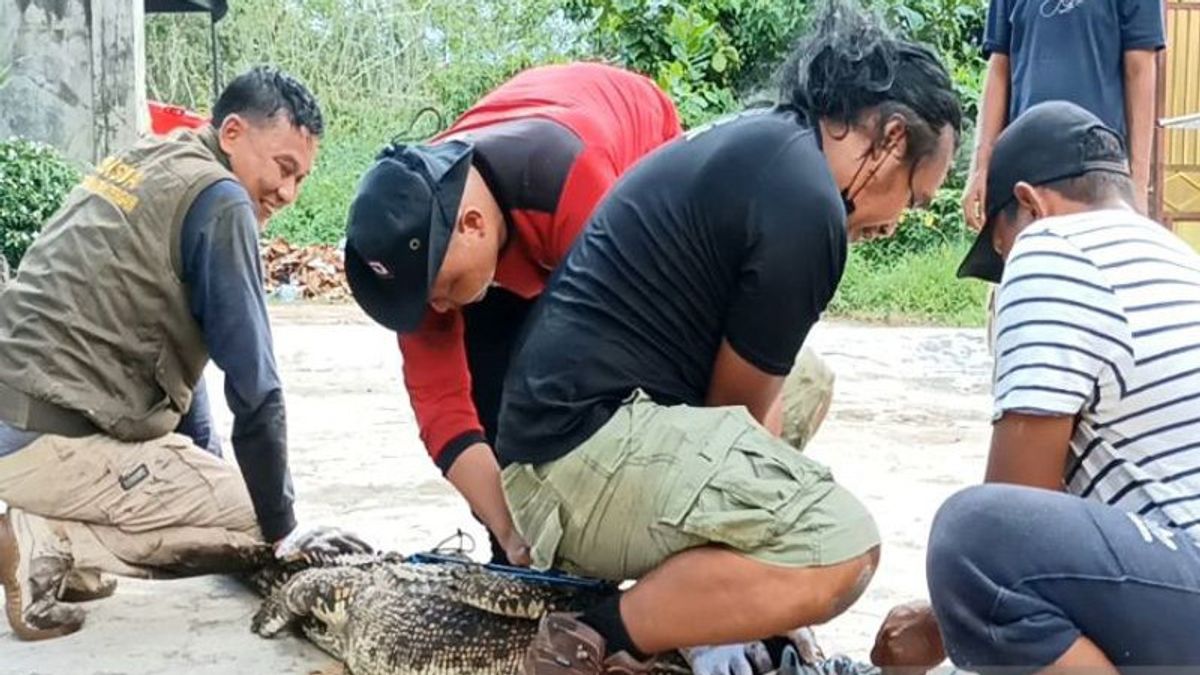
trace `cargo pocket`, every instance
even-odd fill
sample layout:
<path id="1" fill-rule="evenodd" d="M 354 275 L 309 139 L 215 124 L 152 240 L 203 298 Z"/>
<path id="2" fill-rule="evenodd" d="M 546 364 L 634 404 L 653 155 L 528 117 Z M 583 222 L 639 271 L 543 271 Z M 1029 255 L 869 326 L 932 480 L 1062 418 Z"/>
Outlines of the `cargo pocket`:
<path id="1" fill-rule="evenodd" d="M 515 464 L 505 468 L 502 473 L 503 492 L 517 531 L 529 545 L 533 569 L 546 570 L 554 567 L 563 532 L 558 497 L 543 484 L 533 465 Z"/>
<path id="2" fill-rule="evenodd" d="M 183 459 L 184 452 L 192 449 L 186 437 L 171 434 L 166 437 L 127 446 L 106 456 L 110 479 L 114 481 L 116 498 L 104 506 L 109 520 L 128 532 L 142 532 L 167 527 L 211 525 L 209 517 L 214 510 L 211 487 L 196 469 Z"/>
<path id="3" fill-rule="evenodd" d="M 753 535 L 739 535 L 736 531 L 715 525 L 715 516 L 730 510 L 720 489 L 715 486 L 722 472 L 727 470 L 729 456 L 738 440 L 750 429 L 729 411 L 723 411 L 721 421 L 702 442 L 700 450 L 680 458 L 680 462 L 674 469 L 674 476 L 669 485 L 659 521 L 661 531 L 657 537 L 664 545 L 680 549 L 710 543 L 717 543 L 740 547 L 729 540 Z"/>
<path id="4" fill-rule="evenodd" d="M 186 524 L 205 527 L 214 527 L 241 532 L 257 538 L 262 538 L 257 519 L 245 481 L 235 464 L 214 456 L 199 448 L 189 437 L 179 434 L 170 434 L 157 442 L 162 449 L 163 464 L 162 478 L 172 477 L 170 481 L 156 481 L 147 488 L 174 502 L 171 507 Z"/>
<path id="5" fill-rule="evenodd" d="M 746 456 L 732 448 L 723 467 L 699 492 L 692 506 L 679 521 L 678 526 L 681 531 L 713 543 L 724 544 L 743 551 L 755 550 L 767 543 L 776 531 L 775 505 L 781 501 L 761 490 L 754 490 L 752 486 L 741 484 L 737 476 L 729 475 L 727 471 L 737 470 L 745 477 Z"/>
<path id="6" fill-rule="evenodd" d="M 720 459 L 702 482 L 680 493 L 665 522 L 674 526 L 682 533 L 749 553 L 768 547 L 786 529 L 792 528 L 807 508 L 821 499 L 825 491 L 820 485 L 829 478 L 829 471 L 821 465 L 806 458 L 756 426 L 735 417 L 725 424 L 741 428 L 741 432 L 732 437 L 719 434 L 710 447 L 713 455 L 723 451 Z"/>
<path id="7" fill-rule="evenodd" d="M 102 459 L 107 469 L 102 480 L 110 484 L 104 489 L 108 497 L 99 506 L 109 523 L 129 532 L 141 532 L 168 525 L 162 511 L 170 501 L 161 489 L 154 489 L 150 486 L 164 481 L 162 461 L 159 456 L 145 452 L 147 444 L 129 444 L 128 448 L 105 454 Z"/>

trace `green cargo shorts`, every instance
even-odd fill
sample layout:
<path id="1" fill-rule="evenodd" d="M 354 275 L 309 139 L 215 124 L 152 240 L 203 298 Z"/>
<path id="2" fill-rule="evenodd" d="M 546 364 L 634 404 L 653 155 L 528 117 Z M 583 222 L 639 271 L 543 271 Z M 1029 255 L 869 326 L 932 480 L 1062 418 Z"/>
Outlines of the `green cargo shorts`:
<path id="1" fill-rule="evenodd" d="M 567 455 L 549 463 L 511 465 L 503 471 L 504 492 L 519 532 L 529 542 L 535 569 L 559 568 L 570 572 L 617 581 L 639 578 L 675 554 L 697 546 L 722 545 L 762 562 L 785 566 L 826 566 L 857 557 L 880 543 L 873 519 L 859 500 L 835 483 L 828 469 L 767 432 L 742 406 L 718 408 L 658 405 L 640 390 L 634 393 L 599 431 Z"/>

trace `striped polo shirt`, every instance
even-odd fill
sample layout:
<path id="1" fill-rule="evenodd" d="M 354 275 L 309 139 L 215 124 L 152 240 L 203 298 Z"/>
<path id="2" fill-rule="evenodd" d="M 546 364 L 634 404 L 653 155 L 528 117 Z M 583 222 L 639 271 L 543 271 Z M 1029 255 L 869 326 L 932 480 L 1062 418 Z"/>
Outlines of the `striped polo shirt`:
<path id="1" fill-rule="evenodd" d="M 1096 500 L 1200 536 L 1200 258 L 1189 246 L 1158 224 L 1127 210 L 1105 210 L 1039 220 L 1019 235 L 1009 256 L 997 298 L 996 359 L 994 378 L 995 419 L 1007 412 L 1078 416 L 1064 481 L 1070 493 Z"/>

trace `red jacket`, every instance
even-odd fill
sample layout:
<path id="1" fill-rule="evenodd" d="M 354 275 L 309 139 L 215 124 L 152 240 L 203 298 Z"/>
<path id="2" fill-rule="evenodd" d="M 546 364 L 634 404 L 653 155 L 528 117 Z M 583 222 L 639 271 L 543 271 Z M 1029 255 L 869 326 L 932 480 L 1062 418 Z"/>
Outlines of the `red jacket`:
<path id="1" fill-rule="evenodd" d="M 541 293 L 551 272 L 563 259 L 600 199 L 626 169 L 647 153 L 682 133 L 678 116 L 668 97 L 649 79 L 624 70 L 598 64 L 581 63 L 535 68 L 522 72 L 490 93 L 464 114 L 438 139 L 467 132 L 486 134 L 488 127 L 520 120 L 549 120 L 557 125 L 540 125 L 560 132 L 574 148 L 561 165 L 561 174 L 544 179 L 545 185 L 532 187 L 540 196 L 524 200 L 505 193 L 502 166 L 493 177 L 481 169 L 499 203 L 505 208 L 510 233 L 496 270 L 494 283 L 524 298 L 534 298 Z M 473 401 L 464 340 L 464 322 L 460 311 L 441 314 L 430 311 L 417 332 L 400 336 L 405 381 L 423 441 L 435 463 L 448 445 L 466 437 L 483 435 Z M 520 139 L 526 152 L 536 152 L 536 139 Z M 547 153 L 562 156 L 562 138 L 555 141 Z"/>

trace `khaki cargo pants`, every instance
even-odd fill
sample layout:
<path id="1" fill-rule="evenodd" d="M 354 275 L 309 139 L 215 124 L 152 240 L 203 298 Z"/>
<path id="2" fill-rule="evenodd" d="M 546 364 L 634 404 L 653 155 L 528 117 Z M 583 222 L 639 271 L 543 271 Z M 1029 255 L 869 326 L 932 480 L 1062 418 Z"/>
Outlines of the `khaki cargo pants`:
<path id="1" fill-rule="evenodd" d="M 196 447 L 189 438 L 175 433 L 144 443 L 125 443 L 103 435 L 75 438 L 45 434 L 17 452 L 0 458 L 0 500 L 21 511 L 37 549 L 46 554 L 72 555 L 75 569 L 141 577 L 202 573 L 237 569 L 262 553 L 264 545 L 245 483 L 237 467 Z"/>
<path id="2" fill-rule="evenodd" d="M 834 481 L 828 469 L 760 426 L 743 407 L 712 408 L 658 405 L 640 390 L 635 392 L 599 431 L 562 459 L 539 465 L 517 464 L 503 471 L 504 492 L 519 532 L 530 544 L 534 568 L 555 568 L 616 581 L 639 578 L 675 554 L 697 546 L 722 545 L 761 561 L 782 566 L 825 566 L 854 558 L 880 543 L 875 523 L 862 504 Z"/>

